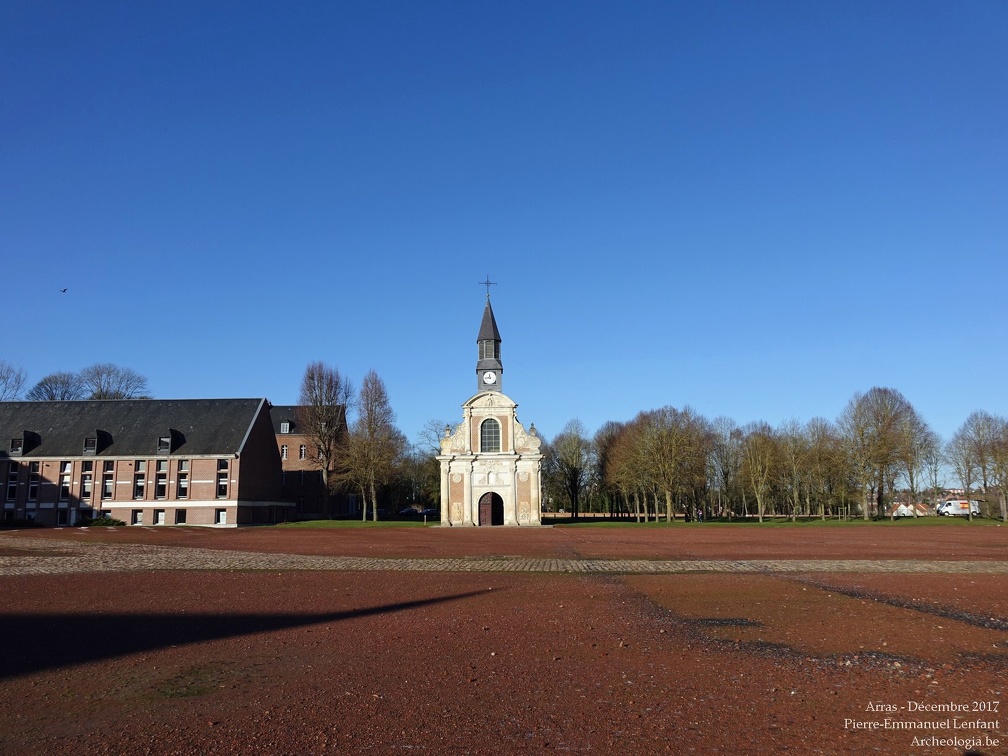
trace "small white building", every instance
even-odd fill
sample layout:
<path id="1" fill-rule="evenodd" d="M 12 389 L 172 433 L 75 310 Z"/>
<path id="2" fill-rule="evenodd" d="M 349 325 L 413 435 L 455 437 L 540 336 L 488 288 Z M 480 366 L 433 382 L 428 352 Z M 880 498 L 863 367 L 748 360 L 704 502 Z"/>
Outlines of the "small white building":
<path id="1" fill-rule="evenodd" d="M 453 430 L 447 427 L 438 458 L 441 470 L 441 521 L 444 526 L 477 525 L 541 525 L 541 443 L 532 425 L 527 431 L 518 420 L 516 412 L 517 404 L 501 391 L 503 369 L 500 359 L 500 336 L 488 296 L 478 337 L 477 382 L 478 392 L 463 404 L 463 421 Z"/>

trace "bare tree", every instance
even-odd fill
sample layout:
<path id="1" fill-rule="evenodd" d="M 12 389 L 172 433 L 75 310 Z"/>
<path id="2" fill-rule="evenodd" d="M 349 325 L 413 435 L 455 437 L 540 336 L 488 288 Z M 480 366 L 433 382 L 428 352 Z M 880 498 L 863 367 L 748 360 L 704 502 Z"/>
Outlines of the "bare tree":
<path id="1" fill-rule="evenodd" d="M 734 515 L 733 492 L 740 489 L 739 482 L 742 455 L 741 448 L 742 434 L 734 420 L 720 415 L 712 421 L 712 431 L 711 460 L 714 469 L 721 514 Z"/>
<path id="2" fill-rule="evenodd" d="M 356 485 L 364 501 L 363 519 L 365 519 L 370 505 L 373 519 L 377 521 L 378 487 L 388 479 L 398 458 L 403 454 L 407 446 L 406 438 L 395 425 L 395 414 L 391 407 L 385 385 L 375 371 L 371 370 L 367 374 L 362 383 L 357 403 L 357 418 L 348 439 L 348 451 L 344 475 L 346 479 Z"/>
<path id="3" fill-rule="evenodd" d="M 994 420 L 992 449 L 991 453 L 992 461 L 991 467 L 992 477 L 992 483 L 997 489 L 999 504 L 999 512 L 1002 522 L 1008 522 L 1008 419 L 995 415 Z"/>
<path id="4" fill-rule="evenodd" d="M 918 516 L 917 512 L 916 501 L 920 485 L 924 478 L 929 459 L 940 449 L 940 442 L 937 435 L 915 411 L 904 427 L 906 438 L 902 446 L 902 456 L 901 460 L 902 472 L 906 480 L 911 500 L 910 504 L 912 508 L 914 519 Z M 895 507 L 891 518 L 895 518 Z"/>
<path id="5" fill-rule="evenodd" d="M 906 457 L 904 448 L 909 437 L 907 427 L 916 415 L 912 406 L 899 391 L 891 388 L 874 387 L 864 394 L 856 393 L 849 402 L 838 422 L 842 430 L 851 457 L 855 462 L 867 500 L 867 493 L 873 490 L 876 494 L 877 513 L 882 516 L 885 506 L 885 492 L 898 473 L 900 460 Z M 868 505 L 863 505 L 863 519 L 869 519 Z"/>
<path id="6" fill-rule="evenodd" d="M 43 378 L 27 392 L 26 398 L 32 401 L 63 401 L 78 400 L 84 397 L 82 383 L 78 374 L 70 372 L 57 372 L 48 375 Z"/>
<path id="7" fill-rule="evenodd" d="M 832 515 L 834 498 L 845 490 L 845 469 L 842 463 L 844 458 L 841 449 L 841 442 L 835 426 L 824 418 L 818 417 L 807 422 L 804 432 L 809 444 L 809 450 L 806 463 L 807 469 L 807 496 L 810 502 L 816 500 L 819 517 L 824 520 L 827 515 L 827 508 Z M 807 509 L 812 513 L 811 502 Z"/>
<path id="8" fill-rule="evenodd" d="M 550 446 L 551 455 L 547 463 L 547 469 L 551 468 L 557 479 L 559 486 L 567 497 L 571 508 L 572 518 L 577 519 L 579 515 L 581 496 L 588 487 L 592 477 L 595 463 L 593 446 L 580 420 L 574 419 L 567 423 Z"/>
<path id="9" fill-rule="evenodd" d="M 986 411 L 980 410 L 971 413 L 963 424 L 962 429 L 966 435 L 972 448 L 972 453 L 975 460 L 982 490 L 986 499 L 991 476 L 997 422 L 996 418 Z"/>
<path id="10" fill-rule="evenodd" d="M 632 500 L 635 519 L 638 522 L 647 517 L 646 506 L 646 489 L 649 484 L 643 453 L 643 428 L 644 424 L 643 413 L 632 421 L 614 428 L 612 437 L 608 440 L 604 449 L 604 466 L 600 468 L 604 484 L 617 490 L 623 498 L 628 514 Z"/>
<path id="11" fill-rule="evenodd" d="M 433 457 L 441 453 L 441 443 L 446 435 L 446 431 L 450 432 L 452 425 L 443 420 L 437 419 L 432 419 L 427 421 L 418 433 L 414 446 Z"/>
<path id="12" fill-rule="evenodd" d="M 27 378 L 25 371 L 21 368 L 16 367 L 0 359 L 0 401 L 12 401 L 19 398 L 26 382 Z"/>
<path id="13" fill-rule="evenodd" d="M 981 460 L 980 447 L 974 434 L 974 429 L 968 419 L 956 432 L 946 447 L 946 458 L 952 467 L 957 477 L 964 489 L 966 499 L 970 499 L 972 487 L 977 476 L 981 474 Z M 968 518 L 972 521 L 972 507 L 967 507 Z M 978 413 L 973 413 L 972 417 Z"/>
<path id="14" fill-rule="evenodd" d="M 446 428 L 450 431 L 451 425 L 442 420 L 432 419 L 426 422 L 417 435 L 415 443 L 403 458 L 399 476 L 408 478 L 413 496 L 410 503 L 421 500 L 433 504 L 436 508 L 440 508 L 440 464 L 437 457 L 441 452 L 441 443 L 445 437 Z"/>
<path id="15" fill-rule="evenodd" d="M 625 431 L 625 424 L 614 421 L 608 421 L 599 428 L 592 440 L 595 450 L 595 470 L 594 477 L 599 483 L 600 494 L 608 504 L 608 509 L 611 517 L 615 517 L 621 509 L 618 503 L 618 497 L 622 492 L 616 481 L 614 474 L 616 461 L 614 457 L 614 453 L 618 439 Z"/>
<path id="16" fill-rule="evenodd" d="M 945 487 L 944 475 L 946 470 L 944 450 L 945 446 L 940 436 L 935 434 L 933 446 L 929 445 L 925 447 L 925 469 L 926 479 L 936 505 L 941 490 Z"/>
<path id="17" fill-rule="evenodd" d="M 81 370 L 78 376 L 81 383 L 82 393 L 85 398 L 92 400 L 135 399 L 149 398 L 147 379 L 136 371 L 109 363 L 97 363 Z"/>
<path id="18" fill-rule="evenodd" d="M 333 474 L 346 439 L 347 425 L 347 410 L 352 401 L 354 392 L 352 384 L 335 368 L 317 360 L 307 366 L 301 382 L 297 418 L 299 424 L 309 438 L 313 447 L 312 459 L 317 461 L 323 479 L 325 494 L 324 508 L 326 516 L 330 515 L 330 490 L 334 482 Z"/>
<path id="19" fill-rule="evenodd" d="M 777 431 L 778 444 L 781 466 L 781 478 L 789 495 L 788 502 L 791 520 L 795 522 L 801 505 L 802 494 L 807 492 L 808 459 L 811 453 L 810 444 L 803 427 L 797 420 L 793 419 L 783 423 Z"/>
<path id="20" fill-rule="evenodd" d="M 779 464 L 778 439 L 768 423 L 750 423 L 743 429 L 745 434 L 742 444 L 744 471 L 756 499 L 758 519 L 762 522 L 765 515 L 768 495 Z"/>

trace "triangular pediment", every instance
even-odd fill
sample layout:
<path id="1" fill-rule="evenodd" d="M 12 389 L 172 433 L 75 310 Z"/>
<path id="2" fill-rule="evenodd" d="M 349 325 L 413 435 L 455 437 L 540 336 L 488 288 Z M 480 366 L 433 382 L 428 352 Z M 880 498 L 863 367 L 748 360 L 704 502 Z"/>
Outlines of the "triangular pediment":
<path id="1" fill-rule="evenodd" d="M 491 392 L 481 392 L 472 397 L 463 404 L 463 408 L 468 408 L 472 409 L 481 408 L 504 408 L 513 409 L 517 407 L 517 403 L 502 393 L 489 391 Z"/>

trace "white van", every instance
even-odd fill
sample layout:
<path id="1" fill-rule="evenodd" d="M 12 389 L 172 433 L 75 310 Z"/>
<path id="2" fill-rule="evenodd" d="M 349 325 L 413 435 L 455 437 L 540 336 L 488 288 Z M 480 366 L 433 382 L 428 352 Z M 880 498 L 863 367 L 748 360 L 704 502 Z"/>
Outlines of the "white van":
<path id="1" fill-rule="evenodd" d="M 939 516 L 980 516 L 979 501 L 955 500 L 949 500 L 942 503 L 937 507 L 936 514 Z"/>

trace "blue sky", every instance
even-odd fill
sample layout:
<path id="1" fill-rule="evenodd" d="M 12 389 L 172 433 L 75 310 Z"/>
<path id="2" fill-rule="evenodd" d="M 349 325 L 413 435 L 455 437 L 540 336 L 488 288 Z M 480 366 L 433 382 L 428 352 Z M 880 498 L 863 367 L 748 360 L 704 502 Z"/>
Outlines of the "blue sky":
<path id="1" fill-rule="evenodd" d="M 305 364 L 324 359 L 357 382 L 373 367 L 386 383 L 401 429 L 412 439 L 429 419 L 458 421 L 461 404 L 476 390 L 475 345 L 489 274 L 493 304 L 503 339 L 504 390 L 519 403 L 519 417 L 552 438 L 574 416 L 589 429 L 662 405 L 691 406 L 710 418 L 726 414 L 737 421 L 835 418 L 856 390 L 894 386 L 947 438 L 975 408 L 1008 415 L 1004 288 L 1008 266 L 1008 4 L 1001 2 L 302 2 L 8 2 L 0 4 L 0 244 L 6 307 L 2 358 L 28 371 L 30 385 L 48 373 L 108 360 L 145 373 L 156 397 L 265 396 L 276 404 L 294 403 Z"/>

